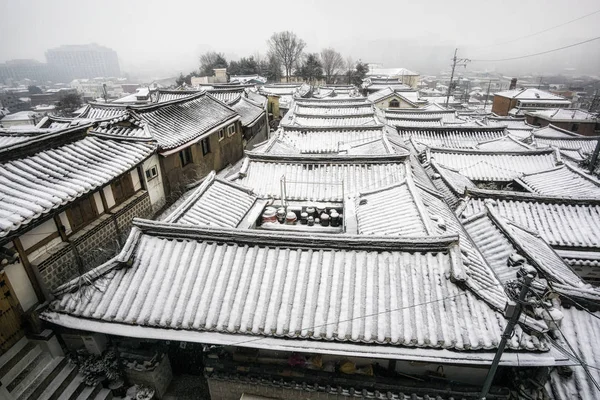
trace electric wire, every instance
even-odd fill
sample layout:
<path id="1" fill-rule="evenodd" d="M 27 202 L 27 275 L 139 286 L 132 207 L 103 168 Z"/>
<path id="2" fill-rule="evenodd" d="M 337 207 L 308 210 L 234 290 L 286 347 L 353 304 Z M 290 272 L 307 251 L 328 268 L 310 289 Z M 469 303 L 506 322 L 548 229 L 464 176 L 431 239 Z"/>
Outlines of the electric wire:
<path id="1" fill-rule="evenodd" d="M 569 24 L 599 13 L 600 13 L 600 9 L 597 10 L 582 16 L 558 25 L 553 26 L 537 32 L 520 37 L 503 42 L 486 45 L 482 46 L 474 47 L 471 49 L 479 49 L 486 48 L 494 46 L 498 46 L 511 43 L 538 35 Z"/>
<path id="2" fill-rule="evenodd" d="M 508 58 L 500 59 L 469 59 L 469 61 L 474 62 L 495 62 L 508 61 L 522 59 L 550 53 L 561 50 L 574 47 L 594 41 L 600 39 L 600 36 L 569 45 L 554 49 L 536 53 L 527 55 Z"/>

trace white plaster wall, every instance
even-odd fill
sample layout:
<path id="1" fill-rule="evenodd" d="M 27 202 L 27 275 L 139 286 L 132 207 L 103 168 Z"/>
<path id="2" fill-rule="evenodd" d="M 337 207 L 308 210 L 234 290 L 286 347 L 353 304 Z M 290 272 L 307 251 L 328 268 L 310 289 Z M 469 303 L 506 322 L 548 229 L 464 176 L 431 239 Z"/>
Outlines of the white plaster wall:
<path id="1" fill-rule="evenodd" d="M 114 197 L 112 191 L 112 189 L 110 185 L 107 186 L 103 188 L 103 189 L 108 207 L 111 208 L 115 205 L 115 202 Z"/>
<path id="2" fill-rule="evenodd" d="M 96 205 L 98 212 L 98 214 L 102 214 L 104 211 L 104 206 L 103 206 L 101 197 L 99 192 L 95 192 L 93 195 Z"/>
<path id="3" fill-rule="evenodd" d="M 24 249 L 26 250 L 30 248 L 48 236 L 58 231 L 57 230 L 54 220 L 51 219 L 25 233 L 19 237 Z"/>
<path id="4" fill-rule="evenodd" d="M 135 170 L 130 171 L 131 178 L 133 183 L 133 187 L 135 191 L 137 191 L 141 189 L 142 187 L 137 169 L 133 169 Z"/>
<path id="5" fill-rule="evenodd" d="M 154 154 L 153 156 L 149 158 L 144 162 L 142 166 L 143 172 L 143 178 L 145 181 L 150 200 L 154 211 L 156 211 L 162 207 L 165 203 L 165 195 L 164 191 L 163 182 L 162 172 L 160 167 L 158 155 Z M 153 167 L 156 166 L 158 174 L 155 178 L 148 180 L 146 177 L 145 171 Z"/>
<path id="6" fill-rule="evenodd" d="M 66 234 L 70 234 L 72 231 L 71 226 L 70 228 L 70 223 L 66 214 L 66 212 L 63 212 L 59 214 L 59 217 L 61 222 L 65 228 Z"/>
<path id="7" fill-rule="evenodd" d="M 37 297 L 23 266 L 19 263 L 13 264 L 4 267 L 4 270 L 21 306 L 24 311 L 26 311 L 37 303 Z"/>

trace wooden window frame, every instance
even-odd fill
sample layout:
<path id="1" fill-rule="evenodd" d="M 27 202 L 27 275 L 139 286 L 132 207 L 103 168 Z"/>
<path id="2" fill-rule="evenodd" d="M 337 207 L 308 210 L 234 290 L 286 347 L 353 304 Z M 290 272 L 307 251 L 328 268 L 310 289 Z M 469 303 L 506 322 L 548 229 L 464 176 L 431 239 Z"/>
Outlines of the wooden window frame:
<path id="1" fill-rule="evenodd" d="M 151 167 L 146 170 L 145 171 L 145 177 L 147 181 L 149 181 L 158 177 L 158 168 L 156 165 L 152 165 Z M 155 173 L 153 175 L 152 172 L 154 169 Z M 151 176 L 149 176 L 149 171 L 150 173 Z"/>
<path id="2" fill-rule="evenodd" d="M 99 214 L 97 206 L 94 197 L 93 192 L 88 195 L 80 198 L 69 207 L 66 210 L 67 219 L 69 220 L 69 223 L 71 230 L 70 236 L 71 235 L 79 231 L 83 228 L 91 223 L 98 218 L 100 214 Z M 72 209 L 75 204 L 79 205 L 80 201 L 81 202 L 85 200 L 91 202 L 91 207 L 94 213 L 95 214 L 93 218 L 86 221 L 80 225 L 74 224 L 74 218 Z"/>
<path id="3" fill-rule="evenodd" d="M 210 138 L 208 137 L 203 139 L 200 142 L 200 148 L 201 146 L 203 156 L 205 156 L 211 153 L 210 142 Z"/>
<path id="4" fill-rule="evenodd" d="M 125 202 L 134 195 L 136 191 L 133 184 L 133 180 L 130 172 L 126 172 L 115 179 L 110 183 L 110 186 L 115 204 L 113 207 L 121 204 Z M 121 196 L 117 196 L 118 192 L 115 187 L 118 182 L 121 186 L 122 191 Z M 122 184 L 125 183 L 125 185 Z"/>
<path id="5" fill-rule="evenodd" d="M 218 132 L 218 140 L 221 141 L 225 138 L 225 131 L 224 129 L 220 129 Z"/>
<path id="6" fill-rule="evenodd" d="M 191 147 L 187 147 L 178 152 L 181 165 L 182 168 L 188 165 L 193 164 L 193 156 L 192 152 Z"/>
<path id="7" fill-rule="evenodd" d="M 235 124 L 232 124 L 227 127 L 227 136 L 230 137 L 234 135 L 235 135 L 236 131 L 235 126 Z"/>

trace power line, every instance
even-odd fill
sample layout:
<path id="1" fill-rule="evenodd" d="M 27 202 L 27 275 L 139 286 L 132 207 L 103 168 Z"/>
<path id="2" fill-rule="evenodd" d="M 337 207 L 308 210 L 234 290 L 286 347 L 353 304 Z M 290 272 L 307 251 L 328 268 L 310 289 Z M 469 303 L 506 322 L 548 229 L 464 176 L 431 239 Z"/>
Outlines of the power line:
<path id="1" fill-rule="evenodd" d="M 569 24 L 580 20 L 588 17 L 595 14 L 600 13 L 600 9 L 590 13 L 577 18 L 558 25 L 527 35 L 521 37 L 498 43 L 483 46 L 475 47 L 471 49 L 477 49 L 486 48 L 494 46 L 498 46 L 511 43 L 538 35 Z"/>
<path id="2" fill-rule="evenodd" d="M 409 309 L 438 302 L 455 298 L 468 294 L 470 291 L 477 292 L 494 287 L 496 287 L 500 284 L 495 284 L 493 285 L 488 285 L 476 290 L 474 289 L 465 290 L 464 292 L 451 296 L 447 296 L 442 298 L 428 301 L 422 303 L 414 304 L 394 309 L 386 310 L 379 312 L 357 317 L 350 318 L 345 320 L 339 320 L 334 322 L 322 324 L 304 328 L 298 329 L 301 331 L 314 329 L 336 324 L 355 321 L 354 320 L 377 316 L 383 314 Z M 261 337 L 233 343 L 230 345 L 238 345 L 267 339 L 270 337 L 265 337 Z"/>
<path id="3" fill-rule="evenodd" d="M 469 61 L 478 62 L 494 62 L 507 61 L 527 58 L 536 56 L 546 54 L 565 49 L 577 46 L 594 41 L 600 39 L 600 36 L 593 38 L 584 41 L 569 45 L 554 49 L 542 52 L 532 54 L 528 55 L 509 58 L 501 59 L 472 59 Z"/>

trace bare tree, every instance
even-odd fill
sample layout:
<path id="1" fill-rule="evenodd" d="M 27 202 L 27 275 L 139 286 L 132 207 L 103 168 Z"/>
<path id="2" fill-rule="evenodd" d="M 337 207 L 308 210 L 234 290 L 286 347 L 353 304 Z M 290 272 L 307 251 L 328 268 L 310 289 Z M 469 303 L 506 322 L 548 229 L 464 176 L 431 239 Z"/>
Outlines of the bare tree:
<path id="1" fill-rule="evenodd" d="M 352 77 L 354 68 L 356 64 L 351 56 L 348 56 L 346 60 L 346 67 L 347 73 L 346 71 L 347 78 L 347 82 L 348 84 L 352 84 Z"/>
<path id="2" fill-rule="evenodd" d="M 204 76 L 212 76 L 214 72 L 213 73 L 213 69 L 218 68 L 227 68 L 228 64 L 223 54 L 211 51 L 205 53 L 200 56 L 200 73 Z"/>
<path id="3" fill-rule="evenodd" d="M 282 32 L 274 33 L 268 41 L 270 52 L 279 59 L 285 69 L 286 81 L 288 82 L 293 68 L 297 63 L 306 45 L 306 43 L 301 39 L 297 37 L 295 33 L 288 31 L 284 31 Z"/>
<path id="4" fill-rule="evenodd" d="M 343 69 L 345 64 L 343 59 L 340 53 L 336 51 L 332 48 L 326 48 L 321 51 L 321 60 L 326 83 L 330 84 L 334 83 L 333 80 L 334 76 L 342 69 Z"/>

